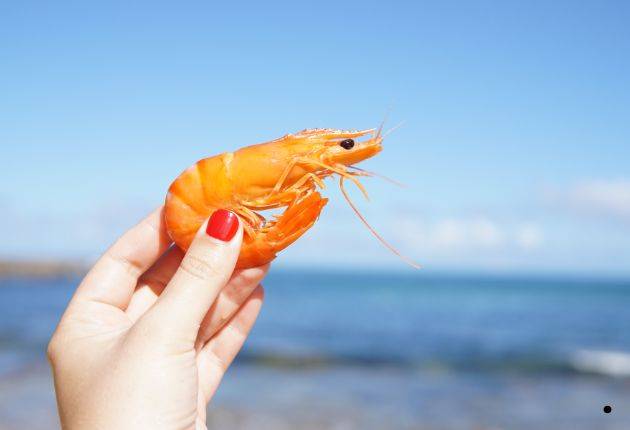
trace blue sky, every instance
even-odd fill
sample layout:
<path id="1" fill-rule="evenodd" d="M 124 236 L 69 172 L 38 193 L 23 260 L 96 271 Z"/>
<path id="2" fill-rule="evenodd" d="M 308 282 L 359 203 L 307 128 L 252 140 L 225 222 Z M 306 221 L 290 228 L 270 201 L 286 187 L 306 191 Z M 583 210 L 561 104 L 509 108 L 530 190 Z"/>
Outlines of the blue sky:
<path id="1" fill-rule="evenodd" d="M 0 257 L 94 259 L 115 236 L 163 199 L 168 184 L 184 168 L 203 157 L 281 136 L 307 127 L 364 128 L 376 126 L 389 110 L 389 125 L 406 122 L 387 139 L 384 152 L 364 166 L 407 183 L 402 190 L 377 180 L 366 181 L 373 201 L 357 203 L 380 232 L 429 269 L 629 274 L 630 262 L 630 5 L 626 2 L 510 2 L 319 2 L 308 5 L 285 2 L 214 4 L 207 2 L 21 2 L 3 2 L 0 9 L 0 152 L 2 162 L 0 200 L 2 211 Z M 331 202 L 316 227 L 277 262 L 284 265 L 404 267 L 368 235 L 330 182 Z"/>

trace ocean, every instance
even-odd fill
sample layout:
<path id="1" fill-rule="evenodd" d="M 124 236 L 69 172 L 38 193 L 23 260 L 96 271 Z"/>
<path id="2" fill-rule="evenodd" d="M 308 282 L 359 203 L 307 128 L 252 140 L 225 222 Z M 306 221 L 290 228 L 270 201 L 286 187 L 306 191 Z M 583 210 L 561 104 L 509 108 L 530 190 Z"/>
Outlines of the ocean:
<path id="1" fill-rule="evenodd" d="M 435 274 L 299 270 L 273 270 L 264 283 L 267 293 L 261 316 L 240 356 L 228 373 L 209 409 L 209 428 L 258 429 L 630 429 L 630 281 L 494 276 L 451 276 Z M 54 399 L 44 348 L 79 279 L 0 279 L 0 429 L 57 429 Z M 607 404 L 613 409 L 609 414 L 602 410 Z"/>

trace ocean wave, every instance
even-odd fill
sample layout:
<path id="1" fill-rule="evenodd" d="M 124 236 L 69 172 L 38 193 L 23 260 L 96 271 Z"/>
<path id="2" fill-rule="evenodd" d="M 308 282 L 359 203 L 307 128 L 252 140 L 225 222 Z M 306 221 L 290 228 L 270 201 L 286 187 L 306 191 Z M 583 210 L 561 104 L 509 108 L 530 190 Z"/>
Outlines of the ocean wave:
<path id="1" fill-rule="evenodd" d="M 581 350 L 574 354 L 570 361 L 576 370 L 585 373 L 599 374 L 619 378 L 626 377 L 630 377 L 630 353 L 618 351 L 594 350 Z"/>
<path id="2" fill-rule="evenodd" d="M 581 351 L 571 354 L 556 355 L 552 354 L 499 356 L 485 357 L 473 356 L 461 357 L 406 357 L 382 355 L 375 356 L 342 354 L 299 355 L 281 351 L 269 352 L 258 352 L 249 350 L 242 353 L 238 359 L 238 363 L 272 368 L 304 370 L 343 367 L 380 369 L 390 369 L 454 373 L 504 373 L 538 375 L 570 375 L 601 376 L 619 378 L 630 377 L 630 354 L 621 352 L 603 351 Z"/>

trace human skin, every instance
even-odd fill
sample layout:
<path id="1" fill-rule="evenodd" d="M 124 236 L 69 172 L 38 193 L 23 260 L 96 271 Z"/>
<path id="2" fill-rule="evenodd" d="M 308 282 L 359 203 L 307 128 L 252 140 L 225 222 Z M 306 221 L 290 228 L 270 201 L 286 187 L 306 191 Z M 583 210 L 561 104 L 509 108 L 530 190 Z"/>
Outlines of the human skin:
<path id="1" fill-rule="evenodd" d="M 100 259 L 81 282 L 69 304 L 48 346 L 48 355 L 52 367 L 61 426 L 65 430 L 188 429 L 206 429 L 206 409 L 228 367 L 242 346 L 259 313 L 263 299 L 263 289 L 260 284 L 269 266 L 234 271 L 242 240 L 242 227 L 237 218 L 238 228 L 232 239 L 224 241 L 208 234 L 204 223 L 186 254 L 171 245 L 163 223 L 161 207 L 120 238 Z"/>

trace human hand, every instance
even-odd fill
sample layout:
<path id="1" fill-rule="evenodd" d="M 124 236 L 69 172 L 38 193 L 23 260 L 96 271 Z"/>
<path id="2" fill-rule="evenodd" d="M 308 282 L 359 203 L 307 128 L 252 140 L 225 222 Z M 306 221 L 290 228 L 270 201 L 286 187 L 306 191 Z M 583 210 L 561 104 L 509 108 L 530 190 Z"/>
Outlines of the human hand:
<path id="1" fill-rule="evenodd" d="M 61 424 L 64 429 L 76 430 L 81 429 L 205 429 L 206 409 L 225 372 L 244 342 L 259 313 L 263 298 L 261 282 L 269 266 L 234 271 L 242 240 L 242 228 L 236 216 L 228 211 L 218 211 L 201 227 L 186 255 L 176 247 L 168 249 L 170 242 L 163 225 L 160 208 L 119 239 L 102 257 L 84 278 L 70 302 L 49 344 L 48 355 L 52 366 Z"/>

